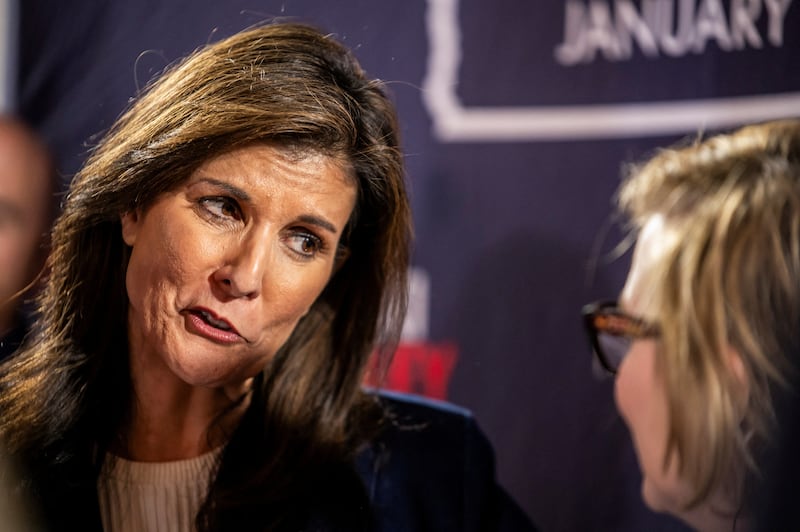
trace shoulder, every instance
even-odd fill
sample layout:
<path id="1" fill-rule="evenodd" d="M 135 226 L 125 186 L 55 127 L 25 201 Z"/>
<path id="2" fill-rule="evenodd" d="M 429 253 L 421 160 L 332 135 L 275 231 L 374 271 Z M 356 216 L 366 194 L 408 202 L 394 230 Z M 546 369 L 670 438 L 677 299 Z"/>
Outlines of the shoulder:
<path id="1" fill-rule="evenodd" d="M 376 395 L 385 412 L 385 418 L 383 430 L 373 443 L 383 448 L 394 456 L 394 460 L 408 460 L 420 463 L 434 461 L 437 468 L 457 468 L 463 465 L 462 459 L 476 459 L 490 467 L 494 468 L 494 454 L 488 440 L 478 426 L 471 412 L 467 409 L 447 402 L 435 400 L 413 395 L 382 391 Z M 474 456 L 466 457 L 466 452 Z"/>
<path id="2" fill-rule="evenodd" d="M 413 394 L 388 390 L 374 390 L 370 392 L 386 406 L 395 406 L 402 409 L 417 410 L 427 412 L 440 412 L 446 415 L 451 415 L 471 417 L 471 410 L 446 401 L 435 399 Z"/>
<path id="3" fill-rule="evenodd" d="M 467 531 L 476 530 L 532 530 L 530 523 L 497 483 L 495 477 L 494 453 L 490 444 L 469 410 L 449 403 L 394 392 L 379 392 L 377 398 L 387 412 L 383 430 L 358 457 L 357 466 L 369 493 L 382 532 L 408 530 Z M 500 526 L 500 522 L 508 521 L 513 516 L 513 526 Z"/>
<path id="4" fill-rule="evenodd" d="M 435 432 L 444 428 L 453 428 L 464 425 L 474 426 L 474 419 L 472 413 L 469 409 L 447 402 L 410 394 L 388 391 L 380 391 L 375 394 L 393 427 L 400 430 L 417 429 L 417 432 L 426 432 L 422 428 L 427 427 L 429 431 Z"/>

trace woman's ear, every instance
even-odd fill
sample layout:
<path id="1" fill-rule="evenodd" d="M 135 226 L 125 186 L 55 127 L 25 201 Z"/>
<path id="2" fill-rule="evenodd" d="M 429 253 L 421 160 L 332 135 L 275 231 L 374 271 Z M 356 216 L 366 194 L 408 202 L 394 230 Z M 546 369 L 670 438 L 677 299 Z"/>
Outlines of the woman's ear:
<path id="1" fill-rule="evenodd" d="M 141 217 L 138 209 L 132 209 L 134 210 L 127 211 L 121 215 L 122 235 L 123 240 L 127 245 L 132 247 L 135 243 L 138 232 L 139 222 Z"/>
<path id="2" fill-rule="evenodd" d="M 743 416 L 749 400 L 749 386 L 750 388 L 749 377 L 744 362 L 740 353 L 732 346 L 728 346 L 726 353 L 726 364 L 734 382 L 734 396 L 736 400 L 736 406 L 739 410 L 740 414 Z"/>

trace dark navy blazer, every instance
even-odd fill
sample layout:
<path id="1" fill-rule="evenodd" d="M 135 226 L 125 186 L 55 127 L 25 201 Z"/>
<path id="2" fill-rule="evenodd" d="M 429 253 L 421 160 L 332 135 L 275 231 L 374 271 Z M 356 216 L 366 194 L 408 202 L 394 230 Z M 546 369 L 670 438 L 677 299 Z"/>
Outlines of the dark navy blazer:
<path id="1" fill-rule="evenodd" d="M 536 530 L 529 519 L 498 484 L 495 477 L 494 455 L 491 446 L 468 410 L 446 403 L 403 394 L 381 392 L 379 396 L 393 417 L 393 423 L 357 458 L 357 468 L 365 483 L 372 501 L 380 532 L 414 532 L 531 531 Z"/>
<path id="2" fill-rule="evenodd" d="M 377 396 L 391 415 L 379 435 L 356 457 L 356 471 L 362 479 L 372 505 L 371 512 L 375 532 L 529 532 L 535 530 L 528 518 L 496 482 L 492 448 L 468 411 L 446 403 L 396 393 L 380 392 Z M 48 524 L 54 530 L 101 530 L 95 478 L 76 480 L 86 476 L 65 470 L 62 476 L 74 480 L 54 483 L 60 491 L 48 497 L 59 507 L 53 512 L 46 512 L 51 520 Z M 304 530 L 333 531 L 332 523 L 311 516 L 318 513 L 309 507 L 310 524 Z"/>

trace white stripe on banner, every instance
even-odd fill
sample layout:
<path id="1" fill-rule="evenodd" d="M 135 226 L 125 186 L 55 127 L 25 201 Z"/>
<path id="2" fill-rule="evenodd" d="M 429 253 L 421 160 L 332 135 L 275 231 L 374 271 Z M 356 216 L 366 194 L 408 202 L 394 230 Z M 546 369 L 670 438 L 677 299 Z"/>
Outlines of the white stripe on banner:
<path id="1" fill-rule="evenodd" d="M 464 107 L 455 91 L 461 59 L 461 36 L 458 21 L 458 0 L 428 0 L 426 20 L 429 43 L 427 71 L 423 84 L 423 99 L 433 119 L 435 135 L 442 141 L 451 142 L 580 139 L 650 136 L 710 130 L 787 116 L 800 111 L 800 96 L 798 92 L 740 97 L 628 104 L 560 106 L 502 107 Z"/>

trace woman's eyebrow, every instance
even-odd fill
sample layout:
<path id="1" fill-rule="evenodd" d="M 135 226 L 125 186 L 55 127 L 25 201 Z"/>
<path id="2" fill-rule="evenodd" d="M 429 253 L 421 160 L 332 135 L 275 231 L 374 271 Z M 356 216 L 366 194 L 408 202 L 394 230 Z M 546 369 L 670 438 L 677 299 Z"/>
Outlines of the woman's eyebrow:
<path id="1" fill-rule="evenodd" d="M 204 182 L 223 189 L 237 199 L 244 201 L 251 201 L 250 195 L 245 191 L 227 182 L 209 177 L 201 177 L 195 183 Z M 317 226 L 334 234 L 338 234 L 338 230 L 334 224 L 324 218 L 309 214 L 305 214 L 298 218 L 299 222 Z"/>
<path id="2" fill-rule="evenodd" d="M 338 232 L 337 228 L 330 222 L 320 217 L 306 214 L 299 217 L 298 220 L 304 223 L 314 225 L 324 229 L 334 234 Z"/>
<path id="3" fill-rule="evenodd" d="M 227 182 L 209 177 L 202 177 L 196 182 L 204 182 L 218 187 L 223 189 L 236 199 L 249 202 L 251 199 L 250 195 L 245 191 Z"/>

